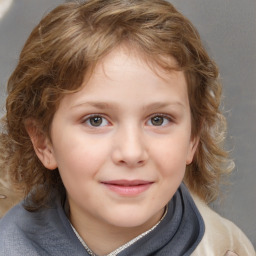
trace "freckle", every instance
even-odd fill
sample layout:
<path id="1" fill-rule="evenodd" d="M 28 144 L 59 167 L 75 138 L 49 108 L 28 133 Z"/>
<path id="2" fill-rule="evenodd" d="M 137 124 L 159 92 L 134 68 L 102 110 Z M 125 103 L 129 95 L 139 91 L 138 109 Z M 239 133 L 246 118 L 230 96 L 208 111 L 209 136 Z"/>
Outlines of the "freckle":
<path id="1" fill-rule="evenodd" d="M 6 195 L 0 194 L 0 199 L 6 199 L 8 197 Z"/>

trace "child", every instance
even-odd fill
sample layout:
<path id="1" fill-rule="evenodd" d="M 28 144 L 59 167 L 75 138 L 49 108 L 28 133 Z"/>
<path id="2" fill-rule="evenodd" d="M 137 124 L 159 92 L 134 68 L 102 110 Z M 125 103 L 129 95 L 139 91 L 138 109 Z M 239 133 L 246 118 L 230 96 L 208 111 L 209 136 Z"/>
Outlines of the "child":
<path id="1" fill-rule="evenodd" d="M 7 113 L 3 121 L 3 131 L 1 137 L 1 150 L 5 151 L 5 157 L 2 156 L 1 163 L 9 166 L 8 172 L 14 183 L 24 190 L 25 200 L 10 210 L 0 222 L 0 255 L 10 256 L 21 255 L 115 255 L 123 256 L 164 255 L 254 255 L 254 249 L 246 237 L 238 228 L 209 209 L 206 205 L 217 197 L 221 177 L 230 171 L 232 164 L 222 146 L 225 129 L 225 120 L 219 109 L 221 93 L 217 67 L 207 54 L 193 25 L 169 3 L 162 0 L 90 0 L 83 3 L 67 3 L 59 6 L 50 13 L 34 28 L 21 53 L 19 62 L 8 83 Z"/>

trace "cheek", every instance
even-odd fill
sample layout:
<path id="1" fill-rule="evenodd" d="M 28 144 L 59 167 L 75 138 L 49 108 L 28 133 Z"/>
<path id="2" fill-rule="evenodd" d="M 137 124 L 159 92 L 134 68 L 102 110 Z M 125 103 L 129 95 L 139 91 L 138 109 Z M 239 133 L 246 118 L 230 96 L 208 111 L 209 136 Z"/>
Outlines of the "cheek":
<path id="1" fill-rule="evenodd" d="M 156 164 L 158 169 L 164 177 L 165 176 L 169 176 L 173 177 L 175 176 L 179 177 L 183 177 L 186 169 L 186 161 L 188 149 L 188 144 L 186 143 L 181 143 L 180 139 L 177 141 L 170 139 L 166 140 L 161 143 L 159 143 L 159 147 L 155 148 L 151 154 L 152 158 Z"/>
<path id="2" fill-rule="evenodd" d="M 54 148 L 54 152 L 55 158 L 57 162 L 60 173 L 63 179 L 67 177 L 70 179 L 80 178 L 81 180 L 84 177 L 92 176 L 96 174 L 103 162 L 107 157 L 108 148 L 101 143 L 97 143 L 97 141 L 92 140 L 88 138 L 84 138 L 83 136 L 71 136 L 69 139 L 68 136 L 64 138 L 57 138 L 60 143 Z"/>
<path id="3" fill-rule="evenodd" d="M 100 167 L 100 163 L 97 158 L 93 155 L 91 151 L 76 148 L 71 150 L 70 154 L 64 158 L 61 158 L 59 162 L 59 167 L 58 165 L 60 175 L 65 188 L 66 188 L 67 192 L 70 197 L 75 198 L 82 200 L 81 196 L 91 197 L 89 192 L 91 187 L 92 181 L 94 181 Z"/>

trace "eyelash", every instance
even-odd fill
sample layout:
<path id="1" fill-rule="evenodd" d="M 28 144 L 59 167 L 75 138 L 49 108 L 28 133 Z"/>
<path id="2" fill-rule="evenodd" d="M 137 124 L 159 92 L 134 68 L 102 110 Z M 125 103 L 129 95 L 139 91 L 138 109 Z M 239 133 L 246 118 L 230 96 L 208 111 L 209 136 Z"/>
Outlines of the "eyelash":
<path id="1" fill-rule="evenodd" d="M 109 126 L 110 122 L 101 114 L 93 114 L 87 116 L 83 119 L 82 123 L 87 125 L 88 127 L 93 128 L 100 128 L 104 127 Z M 159 113 L 151 115 L 147 119 L 146 124 L 153 127 L 163 127 L 167 126 L 170 122 L 173 122 L 173 118 L 168 115 L 160 113 Z M 100 122 L 99 125 L 94 125 L 92 124 L 93 118 L 100 118 Z M 153 120 L 154 118 L 158 118 L 160 117 L 162 119 L 159 124 L 153 124 Z M 157 121 L 156 119 L 155 121 Z"/>
<path id="2" fill-rule="evenodd" d="M 173 122 L 173 118 L 169 115 L 161 113 L 156 113 L 158 114 L 154 114 L 149 117 L 146 123 L 150 122 L 151 121 L 152 123 L 152 119 L 158 117 L 160 117 L 164 119 L 163 122 L 167 121 L 168 123 Z M 165 124 L 155 125 L 151 124 L 150 126 L 160 127 L 164 127 L 165 126 L 169 124 Z"/>
<path id="3" fill-rule="evenodd" d="M 110 122 L 101 114 L 91 114 L 93 115 L 89 115 L 85 117 L 82 121 L 83 124 L 85 124 L 90 127 L 95 128 L 103 127 L 108 126 Z M 94 118 L 100 118 L 102 121 L 99 126 L 95 126 L 90 123 L 90 121 Z M 107 124 L 102 126 L 102 124 L 101 126 L 102 122 L 104 122 L 104 119 L 107 123 Z"/>

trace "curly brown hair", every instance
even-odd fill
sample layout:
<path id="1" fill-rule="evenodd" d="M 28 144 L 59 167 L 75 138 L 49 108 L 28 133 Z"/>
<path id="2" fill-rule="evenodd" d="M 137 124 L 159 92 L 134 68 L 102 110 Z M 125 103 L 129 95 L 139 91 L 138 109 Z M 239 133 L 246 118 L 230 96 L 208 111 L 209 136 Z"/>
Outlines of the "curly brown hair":
<path id="1" fill-rule="evenodd" d="M 38 209 L 44 206 L 53 188 L 57 188 L 64 192 L 63 185 L 58 170 L 50 171 L 43 166 L 35 154 L 31 141 L 25 127 L 26 120 L 35 120 L 43 132 L 50 136 L 50 130 L 51 122 L 61 100 L 65 94 L 79 90 L 84 77 L 85 72 L 89 72 L 97 63 L 114 48 L 124 43 L 142 53 L 151 63 L 155 63 L 168 71 L 173 69 L 165 58 L 171 56 L 175 58 L 180 70 L 184 71 L 187 81 L 189 99 L 192 117 L 192 135 L 201 138 L 193 161 L 187 168 L 184 180 L 189 188 L 207 202 L 214 200 L 218 194 L 221 177 L 230 171 L 231 167 L 227 152 L 223 148 L 223 141 L 226 127 L 224 116 L 220 113 L 221 88 L 217 66 L 207 53 L 203 46 L 196 28 L 180 13 L 169 3 L 163 0 L 90 0 L 85 2 L 71 2 L 60 5 L 43 18 L 33 30 L 26 42 L 20 56 L 18 64 L 8 82 L 8 97 L 6 103 L 7 114 L 2 120 L 2 128 L 0 148 L 1 154 L 0 164 L 8 169 L 14 183 L 23 189 L 25 196 L 32 192 L 30 209 Z"/>

